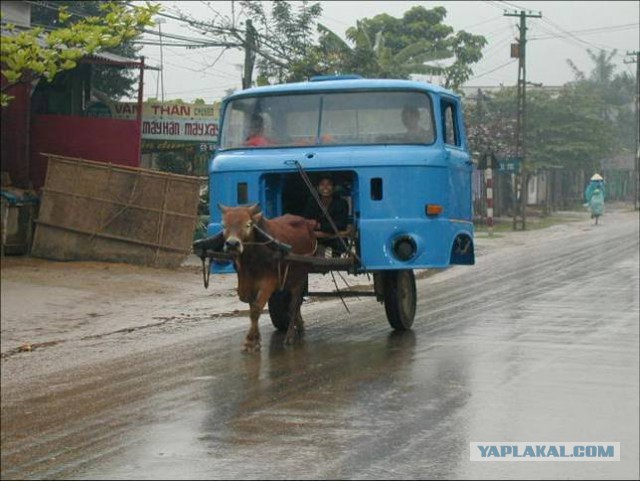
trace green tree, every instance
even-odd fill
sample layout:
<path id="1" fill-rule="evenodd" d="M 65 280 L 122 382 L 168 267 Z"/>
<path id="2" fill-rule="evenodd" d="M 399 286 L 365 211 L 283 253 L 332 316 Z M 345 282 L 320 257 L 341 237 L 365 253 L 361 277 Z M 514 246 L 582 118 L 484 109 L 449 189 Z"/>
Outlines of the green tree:
<path id="1" fill-rule="evenodd" d="M 611 123 L 601 117 L 603 99 L 579 86 L 565 85 L 559 95 L 555 98 L 545 91 L 533 91 L 528 95 L 527 110 L 527 127 L 526 138 L 528 163 L 538 168 L 561 165 L 566 168 L 590 171 L 599 166 L 601 160 L 613 152 L 615 145 L 615 135 Z"/>
<path id="2" fill-rule="evenodd" d="M 248 10 L 248 15 L 256 29 L 258 45 L 269 52 L 269 55 L 261 55 L 259 51 L 257 64 L 259 76 L 263 84 L 270 79 L 280 82 L 302 80 L 316 74 L 316 68 L 317 60 L 314 54 L 315 45 L 313 40 L 317 21 L 323 10 L 319 2 L 312 4 L 308 1 L 296 2 L 292 3 L 287 1 L 279 0 L 271 3 L 271 10 L 269 15 L 262 6 L 262 2 L 244 1 L 239 3 Z"/>
<path id="3" fill-rule="evenodd" d="M 635 151 L 635 124 L 633 106 L 635 91 L 635 80 L 629 73 L 615 74 L 616 66 L 613 60 L 617 54 L 616 50 L 608 52 L 601 50 L 597 52 L 586 50 L 593 64 L 591 72 L 587 74 L 576 67 L 572 60 L 568 59 L 567 62 L 574 72 L 575 78 L 573 84 L 583 94 L 599 99 L 601 118 L 609 123 L 613 129 L 612 135 L 615 139 L 616 153 L 627 153 Z"/>
<path id="4" fill-rule="evenodd" d="M 132 94 L 137 82 L 136 76 L 130 69 L 119 69 L 102 65 L 94 65 L 92 69 L 92 85 L 98 90 L 106 94 L 113 99 L 118 99 Z M 100 8 L 102 1 L 55 1 L 55 8 L 65 8 L 72 16 L 71 18 L 76 20 L 88 17 L 98 17 L 108 14 Z M 34 3 L 32 7 L 32 25 L 49 29 L 57 29 L 65 26 L 65 22 L 60 22 L 58 11 L 47 4 Z M 134 45 L 130 39 L 108 50 L 113 53 L 128 58 L 135 58 L 141 47 Z M 124 1 L 116 1 L 121 5 L 125 5 Z"/>
<path id="5" fill-rule="evenodd" d="M 351 45 L 340 41 L 339 37 L 325 28 L 321 28 L 321 48 L 328 58 L 333 59 L 332 69 L 357 73 L 369 77 L 409 78 L 410 74 L 441 74 L 446 88 L 458 89 L 472 74 L 472 65 L 482 59 L 482 48 L 488 43 L 484 37 L 460 31 L 455 34 L 453 28 L 443 23 L 446 16 L 446 10 L 443 6 L 427 9 L 421 6 L 416 6 L 408 10 L 401 19 L 384 14 L 358 21 L 357 25 L 348 29 L 346 35 Z M 447 67 L 429 66 L 428 61 L 453 58 L 453 63 Z"/>
<path id="6" fill-rule="evenodd" d="M 111 49 L 137 36 L 142 28 L 152 24 L 152 18 L 161 7 L 152 5 L 128 7 L 122 4 L 111 2 L 104 2 L 99 5 L 102 15 L 83 18 L 75 22 L 71 21 L 71 16 L 64 7 L 59 9 L 58 20 L 66 26 L 47 32 L 42 26 L 20 31 L 11 25 L 7 26 L 7 35 L 3 31 L 1 47 L 2 74 L 8 82 L 2 90 L 2 106 L 7 105 L 11 98 L 4 92 L 16 83 L 29 83 L 40 77 L 50 81 L 61 71 L 73 69 L 82 57 L 104 49 Z"/>
<path id="7" fill-rule="evenodd" d="M 552 167 L 560 167 L 576 170 L 590 170 L 614 150 L 615 138 L 612 125 L 601 117 L 602 99 L 579 86 L 568 84 L 558 93 L 553 93 L 543 90 L 530 90 L 527 95 L 527 129 L 525 133 L 526 155 L 527 164 L 530 171 Z M 466 105 L 469 140 L 473 151 L 480 155 L 487 151 L 496 154 L 498 158 L 515 156 L 516 100 L 517 93 L 514 88 L 505 88 L 492 95 L 486 95 L 482 102 L 470 102 Z M 483 113 L 478 113 L 479 104 Z"/>
<path id="8" fill-rule="evenodd" d="M 265 85 L 273 81 L 280 82 L 296 80 L 313 75 L 318 61 L 313 39 L 317 22 L 322 10 L 320 3 L 311 3 L 307 0 L 296 2 L 277 0 L 271 3 L 271 9 L 267 11 L 261 1 L 239 1 L 239 15 L 225 16 L 218 12 L 210 5 L 213 15 L 213 19 L 204 21 L 184 12 L 180 13 L 180 17 L 198 31 L 211 37 L 219 46 L 244 50 L 249 49 L 251 63 L 248 70 L 249 77 L 244 83 L 248 85 L 253 85 L 253 61 L 255 60 L 258 71 L 258 84 Z"/>

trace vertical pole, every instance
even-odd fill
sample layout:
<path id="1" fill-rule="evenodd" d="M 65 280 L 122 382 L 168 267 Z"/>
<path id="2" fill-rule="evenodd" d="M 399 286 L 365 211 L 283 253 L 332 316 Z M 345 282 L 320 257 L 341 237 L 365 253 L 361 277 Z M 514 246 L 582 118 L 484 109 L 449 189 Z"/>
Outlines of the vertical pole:
<path id="1" fill-rule="evenodd" d="M 636 52 L 636 101 L 635 105 L 636 117 L 636 148 L 635 171 L 635 187 L 634 208 L 638 210 L 640 199 L 640 115 L 639 111 L 640 105 L 640 52 Z"/>
<path id="2" fill-rule="evenodd" d="M 161 100 L 164 104 L 164 75 L 163 52 L 163 44 L 162 39 L 161 24 L 166 22 L 164 19 L 158 19 L 157 21 L 159 30 L 160 52 L 160 58 L 161 68 L 160 73 L 161 95 Z"/>
<path id="3" fill-rule="evenodd" d="M 137 111 L 136 120 L 138 128 L 139 133 L 138 140 L 138 166 L 142 165 L 141 164 L 142 136 L 142 121 L 143 99 L 144 73 L 145 57 L 141 55 L 140 62 L 140 70 L 139 77 L 138 94 Z"/>
<path id="4" fill-rule="evenodd" d="M 627 56 L 634 57 L 636 59 L 624 60 L 625 65 L 626 64 L 636 63 L 636 84 L 635 107 L 635 120 L 636 124 L 635 133 L 635 156 L 633 180 L 634 186 L 634 209 L 638 210 L 640 199 L 640 115 L 639 111 L 640 101 L 640 51 L 636 51 L 634 52 L 627 52 Z"/>
<path id="5" fill-rule="evenodd" d="M 504 16 L 514 16 L 519 17 L 520 21 L 519 30 L 519 44 L 518 57 L 519 61 L 517 90 L 518 94 L 517 105 L 516 146 L 516 156 L 521 159 L 520 184 L 520 205 L 522 224 L 521 222 L 522 230 L 526 230 L 526 211 L 528 192 L 528 172 L 526 158 L 526 146 L 525 142 L 526 124 L 526 28 L 526 17 L 542 18 L 541 12 L 537 14 L 527 13 L 523 11 L 510 13 L 505 12 Z M 513 229 L 517 230 L 517 214 L 518 210 L 517 193 L 517 185 L 514 185 L 514 206 Z M 518 175 L 515 175 L 515 179 L 517 183 Z"/>
<path id="6" fill-rule="evenodd" d="M 487 207 L 487 221 L 488 235 L 491 236 L 493 235 L 493 185 L 492 171 L 491 166 L 487 166 L 489 167 L 485 171 L 486 185 Z"/>
<path id="7" fill-rule="evenodd" d="M 525 139 L 526 135 L 526 29 L 526 15 L 524 11 L 520 11 L 520 15 L 521 25 L 520 29 L 521 33 L 522 76 L 521 87 L 522 96 L 521 105 L 521 122 L 520 143 L 521 141 L 520 150 L 522 159 L 521 164 L 521 194 L 522 230 L 526 230 L 526 210 L 528 198 L 528 176 L 526 158 L 526 143 Z"/>
<path id="8" fill-rule="evenodd" d="M 636 151 L 634 175 L 634 209 L 639 209 L 640 195 L 640 115 L 639 111 L 640 99 L 640 52 L 636 51 L 635 53 L 636 59 L 635 58 L 636 68 L 636 88 L 635 109 L 636 127 L 635 131 L 636 137 Z"/>
<path id="9" fill-rule="evenodd" d="M 245 51 L 244 68 L 242 82 L 242 88 L 247 89 L 251 87 L 252 83 L 252 76 L 255 59 L 254 46 L 254 33 L 251 20 L 246 20 L 246 27 L 244 47 Z"/>

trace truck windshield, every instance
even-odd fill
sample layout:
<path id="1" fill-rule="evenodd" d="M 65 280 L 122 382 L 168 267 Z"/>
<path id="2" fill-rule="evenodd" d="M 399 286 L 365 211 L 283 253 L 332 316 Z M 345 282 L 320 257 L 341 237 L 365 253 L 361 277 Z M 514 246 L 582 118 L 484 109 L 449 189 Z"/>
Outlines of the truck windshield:
<path id="1" fill-rule="evenodd" d="M 231 101 L 225 110 L 220 145 L 221 149 L 244 148 L 289 147 L 308 145 L 352 145 L 416 143 L 425 144 L 433 143 L 435 139 L 431 101 L 428 95 L 413 91 L 367 91 L 247 97 Z"/>

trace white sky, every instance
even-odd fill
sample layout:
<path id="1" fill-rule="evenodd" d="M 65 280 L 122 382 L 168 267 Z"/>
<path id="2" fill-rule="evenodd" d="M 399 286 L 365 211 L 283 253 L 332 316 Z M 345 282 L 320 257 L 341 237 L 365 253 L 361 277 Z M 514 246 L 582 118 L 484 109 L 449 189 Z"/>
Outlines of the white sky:
<path id="1" fill-rule="evenodd" d="M 446 24 L 452 26 L 456 32 L 462 29 L 474 34 L 484 35 L 488 40 L 483 60 L 474 66 L 474 77 L 466 84 L 472 86 L 513 85 L 517 78 L 517 61 L 510 59 L 510 45 L 517 35 L 518 18 L 503 16 L 504 11 L 515 11 L 518 7 L 542 13 L 542 18 L 527 18 L 527 80 L 548 85 L 561 85 L 575 78 L 565 59 L 571 58 L 582 71 L 590 72 L 592 65 L 586 50 L 617 49 L 618 53 L 614 60 L 618 67 L 616 72 L 628 71 L 635 76 L 635 64 L 623 64 L 626 53 L 640 50 L 640 1 L 529 1 L 443 1 L 439 2 L 397 1 L 322 1 L 323 13 L 320 22 L 343 37 L 346 29 L 354 25 L 357 19 L 368 18 L 383 13 L 398 17 L 413 6 L 420 5 L 429 8 L 444 6 L 447 10 Z M 164 46 L 163 50 L 165 100 L 181 98 L 187 102 L 199 97 L 209 102 L 222 99 L 227 89 L 240 89 L 240 79 L 243 54 L 238 50 L 229 50 L 220 56 L 222 48 L 190 49 Z M 190 13 L 199 20 L 213 17 L 205 2 L 191 1 L 160 2 L 168 13 L 175 13 L 176 8 Z M 167 18 L 161 31 L 196 37 L 200 36 L 181 23 Z M 148 71 L 145 76 L 145 97 L 161 97 L 156 72 Z M 160 46 L 145 46 L 141 52 L 150 64 L 160 66 Z M 211 8 L 223 14 L 231 13 L 231 1 L 212 1 Z"/>

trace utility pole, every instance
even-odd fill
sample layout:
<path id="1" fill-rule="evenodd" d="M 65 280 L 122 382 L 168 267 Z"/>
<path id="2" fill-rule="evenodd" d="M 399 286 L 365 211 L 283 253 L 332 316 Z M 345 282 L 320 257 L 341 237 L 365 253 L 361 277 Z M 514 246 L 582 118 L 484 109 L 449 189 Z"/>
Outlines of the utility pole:
<path id="1" fill-rule="evenodd" d="M 250 20 L 246 20 L 246 28 L 244 42 L 245 57 L 244 58 L 244 67 L 242 81 L 242 88 L 247 89 L 251 87 L 252 83 L 252 77 L 256 54 L 255 51 L 255 31 Z"/>
<path id="2" fill-rule="evenodd" d="M 526 230 L 526 213 L 527 197 L 528 191 L 525 136 L 526 128 L 526 25 L 526 18 L 541 18 L 542 14 L 539 12 L 535 14 L 530 11 L 528 12 L 522 10 L 519 12 L 515 11 L 511 12 L 504 12 L 504 16 L 516 17 L 520 17 L 519 33 L 518 44 L 512 45 L 511 56 L 519 59 L 517 91 L 517 113 L 516 136 L 516 157 L 521 159 L 520 167 L 521 229 Z M 518 213 L 517 198 L 517 185 L 518 176 L 516 173 L 514 191 L 513 230 L 517 230 L 517 217 Z"/>
<path id="3" fill-rule="evenodd" d="M 625 65 L 626 64 L 636 63 L 636 85 L 635 106 L 635 110 L 636 130 L 635 128 L 636 142 L 635 164 L 634 173 L 634 209 L 639 209 L 640 197 L 640 115 L 639 111 L 640 101 L 640 51 L 633 52 L 627 52 L 628 57 L 634 57 L 636 59 L 624 60 Z"/>
<path id="4" fill-rule="evenodd" d="M 161 95 L 161 102 L 164 103 L 164 76 L 163 53 L 163 47 L 162 38 L 161 25 L 167 21 L 163 18 L 158 18 L 156 21 L 159 30 L 160 50 L 160 58 L 161 68 L 160 73 Z"/>

